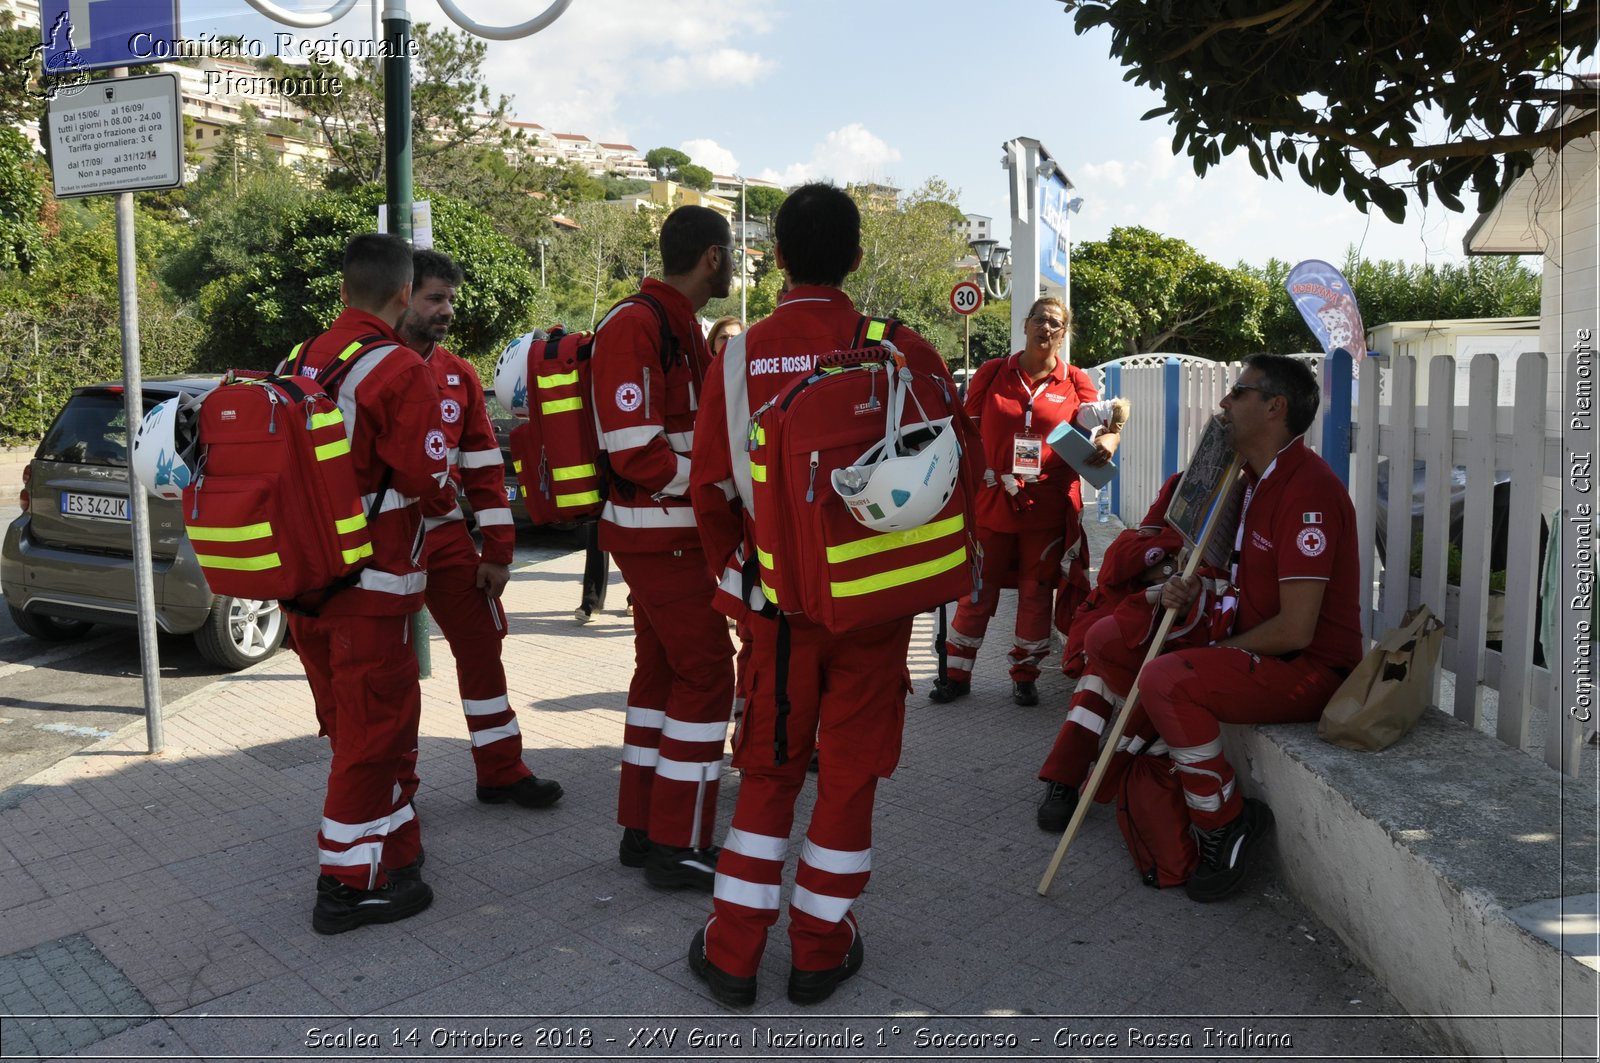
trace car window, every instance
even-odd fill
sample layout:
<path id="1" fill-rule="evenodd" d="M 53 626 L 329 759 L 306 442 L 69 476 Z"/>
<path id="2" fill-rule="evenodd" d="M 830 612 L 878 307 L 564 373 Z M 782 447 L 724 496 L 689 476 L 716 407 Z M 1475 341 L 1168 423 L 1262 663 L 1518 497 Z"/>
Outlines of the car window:
<path id="1" fill-rule="evenodd" d="M 127 435 L 124 405 L 121 394 L 85 393 L 73 396 L 52 424 L 36 453 L 37 459 L 87 464 L 126 466 Z"/>

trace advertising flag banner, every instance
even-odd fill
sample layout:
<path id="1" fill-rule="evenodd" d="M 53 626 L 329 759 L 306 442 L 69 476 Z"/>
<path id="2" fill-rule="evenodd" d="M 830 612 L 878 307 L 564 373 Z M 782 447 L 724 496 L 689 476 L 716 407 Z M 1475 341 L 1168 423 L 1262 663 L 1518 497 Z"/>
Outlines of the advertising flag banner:
<path id="1" fill-rule="evenodd" d="M 1366 355 L 1365 331 L 1353 292 L 1340 271 L 1329 263 L 1319 260 L 1305 260 L 1293 267 L 1285 278 L 1285 289 L 1326 353 L 1343 348 L 1358 362 Z"/>
<path id="2" fill-rule="evenodd" d="M 1038 188 L 1039 218 L 1039 265 L 1041 279 L 1060 287 L 1066 287 L 1070 254 L 1067 229 L 1073 190 L 1057 172 L 1047 177 L 1041 175 Z"/>

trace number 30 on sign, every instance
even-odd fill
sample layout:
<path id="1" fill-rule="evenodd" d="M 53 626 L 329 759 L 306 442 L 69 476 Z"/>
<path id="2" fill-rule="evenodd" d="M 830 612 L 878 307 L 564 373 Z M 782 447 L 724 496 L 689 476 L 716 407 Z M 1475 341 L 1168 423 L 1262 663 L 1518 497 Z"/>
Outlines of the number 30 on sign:
<path id="1" fill-rule="evenodd" d="M 950 304 L 957 313 L 963 315 L 971 315 L 980 309 L 983 304 L 983 298 L 982 291 L 976 283 L 971 281 L 962 281 L 953 287 L 949 298 Z"/>

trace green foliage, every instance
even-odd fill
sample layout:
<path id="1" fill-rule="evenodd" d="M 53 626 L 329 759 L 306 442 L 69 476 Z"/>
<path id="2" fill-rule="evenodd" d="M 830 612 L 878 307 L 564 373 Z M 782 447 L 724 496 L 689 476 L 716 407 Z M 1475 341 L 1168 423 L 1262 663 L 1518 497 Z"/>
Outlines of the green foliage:
<path id="1" fill-rule="evenodd" d="M 1460 587 L 1463 558 L 1462 548 L 1454 543 L 1447 543 L 1446 577 L 1448 585 Z M 1422 532 L 1418 531 L 1413 538 L 1410 559 L 1410 575 L 1421 578 L 1423 567 L 1424 543 Z M 1489 572 L 1489 589 L 1501 593 L 1505 592 L 1507 573 L 1503 568 Z"/>
<path id="2" fill-rule="evenodd" d="M 746 217 L 753 222 L 760 222 L 770 227 L 779 208 L 787 197 L 787 192 L 781 189 L 764 186 L 747 186 L 743 189 L 747 200 L 745 205 Z"/>
<path id="3" fill-rule="evenodd" d="M 494 143 L 509 140 L 509 133 L 503 125 L 511 97 L 491 98 L 482 70 L 488 46 L 468 33 L 431 29 L 427 23 L 417 23 L 412 30 L 417 52 L 412 64 L 411 129 L 414 174 L 418 185 L 429 185 L 448 176 L 445 172 L 456 164 L 455 150 L 470 143 Z M 307 67 L 293 67 L 271 58 L 269 72 L 280 77 L 339 79 L 341 93 L 296 95 L 292 100 L 310 114 L 327 140 L 336 168 L 329 176 L 329 187 L 342 190 L 382 179 L 384 168 L 384 85 L 368 61 L 344 65 L 311 61 Z"/>
<path id="4" fill-rule="evenodd" d="M 53 235 L 27 273 L 0 273 L 0 440 L 9 443 L 37 441 L 73 387 L 121 377 L 120 291 L 118 282 L 113 204 L 108 196 L 57 204 Z M 184 231 L 139 206 L 135 210 L 136 277 L 142 369 L 148 375 L 182 372 L 191 366 L 201 329 L 191 311 L 171 299 L 156 280 L 156 263 L 187 239 Z"/>
<path id="5" fill-rule="evenodd" d="M 41 222 L 46 177 L 31 145 L 21 133 L 10 127 L 0 127 L 0 270 L 29 268 L 43 253 L 43 231 Z"/>
<path id="6" fill-rule="evenodd" d="M 1112 55 L 1128 68 L 1126 79 L 1161 92 L 1164 104 L 1143 117 L 1166 117 L 1173 130 L 1173 152 L 1187 151 L 1199 176 L 1242 147 L 1258 175 L 1281 177 L 1280 166 L 1293 169 L 1305 183 L 1330 195 L 1340 191 L 1364 212 L 1373 203 L 1396 223 L 1404 219 L 1409 187 L 1424 205 L 1434 195 L 1451 210 L 1464 210 L 1460 197 L 1469 183 L 1480 211 L 1486 211 L 1541 147 L 1554 149 L 1600 129 L 1595 86 L 1562 71 L 1578 69 L 1596 53 L 1592 1 L 1510 0 L 1441 3 L 1437 0 L 1365 0 L 1331 5 L 1324 0 L 1247 4 L 1232 0 L 1064 0 L 1079 35 L 1106 26 Z M 1397 164 L 1410 171 L 1406 180 L 1383 168 Z"/>
<path id="7" fill-rule="evenodd" d="M 691 157 L 680 150 L 664 146 L 652 149 L 645 154 L 645 162 L 663 179 L 675 179 L 680 168 L 691 163 Z"/>
<path id="8" fill-rule="evenodd" d="M 609 174 L 599 179 L 606 200 L 619 200 L 626 196 L 637 195 L 648 191 L 651 183 L 647 180 L 623 177 L 613 174 Z"/>
<path id="9" fill-rule="evenodd" d="M 971 360 L 974 367 L 992 358 L 1008 356 L 1011 352 L 1011 301 L 1007 299 L 988 302 L 970 318 L 971 340 Z"/>
<path id="10" fill-rule="evenodd" d="M 1270 297 L 1266 284 L 1242 271 L 1232 270 L 1204 258 L 1185 242 L 1136 227 L 1118 227 L 1102 242 L 1085 242 L 1074 246 L 1071 297 L 1075 338 L 1071 347 L 1073 363 L 1085 367 L 1123 356 L 1148 352 L 1188 353 L 1218 359 L 1237 357 L 1262 349 L 1261 319 Z"/>
<path id="11" fill-rule="evenodd" d="M 650 273 L 659 277 L 660 267 L 658 252 L 660 213 L 653 211 L 635 211 L 615 203 L 583 202 L 572 207 L 572 217 L 581 227 L 578 231 L 560 231 L 553 236 L 547 253 L 547 272 L 553 317 L 573 329 L 590 329 L 610 303 L 637 290 L 648 262 Z"/>
<path id="12" fill-rule="evenodd" d="M 299 341 L 319 331 L 340 312 L 340 267 L 344 246 L 353 235 L 374 230 L 377 206 L 385 200 L 382 187 L 368 186 L 350 193 L 326 194 L 307 201 L 281 219 L 281 227 L 264 240 L 248 270 L 218 277 L 201 288 L 201 316 L 209 324 L 203 363 L 208 368 L 269 368 Z M 419 191 L 432 202 L 435 248 L 459 261 L 467 277 L 459 293 L 449 346 L 468 356 L 485 356 L 531 325 L 537 282 L 526 254 L 459 200 Z"/>
<path id="13" fill-rule="evenodd" d="M 189 242 L 162 263 L 162 280 L 184 299 L 197 299 L 208 284 L 247 274 L 262 256 L 271 254 L 289 224 L 289 219 L 313 199 L 313 192 L 289 170 L 274 165 L 248 171 L 236 185 L 210 166 L 188 191 L 195 193 L 190 205 L 194 219 Z"/>
<path id="14" fill-rule="evenodd" d="M 715 177 L 709 169 L 688 162 L 678 167 L 677 173 L 679 181 L 686 186 L 703 192 L 711 189 Z"/>
<path id="15" fill-rule="evenodd" d="M 1486 317 L 1536 316 L 1540 313 L 1541 278 L 1514 256 L 1473 256 L 1463 266 L 1449 263 L 1417 265 L 1387 260 L 1376 261 L 1356 260 L 1353 248 L 1346 256 L 1343 269 L 1357 299 L 1363 322 L 1369 328 L 1388 322 Z M 1292 264 L 1275 259 L 1260 268 L 1240 266 L 1267 286 L 1271 294 L 1262 325 L 1264 350 L 1286 353 L 1315 349 L 1318 343 L 1282 287 Z"/>
<path id="16" fill-rule="evenodd" d="M 40 34 L 37 28 L 25 28 L 15 25 L 15 15 L 0 12 L 0 127 L 20 125 L 23 121 L 39 119 L 44 109 L 44 102 L 39 96 L 40 88 L 35 81 L 40 69 L 39 61 L 33 55 L 40 42 Z"/>
<path id="17" fill-rule="evenodd" d="M 957 264 L 967 249 L 962 238 L 949 229 L 947 208 L 956 202 L 956 192 L 938 178 L 932 178 L 920 188 L 902 197 L 896 206 L 867 197 L 863 191 L 852 190 L 862 214 L 862 262 L 859 270 L 846 278 L 845 288 L 863 314 L 897 316 L 923 334 L 949 360 L 960 356 L 960 326 L 948 304 L 949 290 L 960 274 Z"/>

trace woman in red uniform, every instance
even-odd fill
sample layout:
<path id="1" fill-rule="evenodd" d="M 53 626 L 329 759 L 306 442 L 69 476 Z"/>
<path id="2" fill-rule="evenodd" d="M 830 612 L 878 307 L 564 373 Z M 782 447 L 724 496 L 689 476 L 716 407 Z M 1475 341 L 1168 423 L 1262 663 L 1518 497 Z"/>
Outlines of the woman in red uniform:
<path id="1" fill-rule="evenodd" d="M 1119 442 L 1118 427 L 1086 372 L 1068 363 L 1066 347 L 1071 313 L 1060 299 L 1047 295 L 1034 302 L 1026 319 L 1026 347 L 1020 352 L 984 363 L 974 376 L 966 400 L 966 411 L 979 424 L 984 452 L 985 484 L 975 503 L 978 537 L 983 550 L 982 587 L 977 601 L 960 601 L 947 642 L 948 676 L 936 681 L 929 698 L 944 703 L 969 694 L 972 668 L 1003 585 L 1016 585 L 1018 598 L 1011 671 L 1013 698 L 1018 705 L 1036 705 L 1039 664 L 1049 648 L 1053 598 L 1065 549 L 1079 540 L 1081 503 L 1079 477 L 1044 441 L 1061 423 L 1074 423 L 1095 439 L 1097 464 L 1110 460 Z"/>

